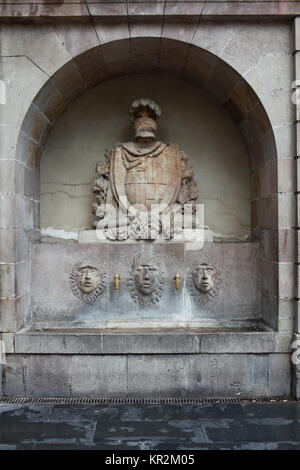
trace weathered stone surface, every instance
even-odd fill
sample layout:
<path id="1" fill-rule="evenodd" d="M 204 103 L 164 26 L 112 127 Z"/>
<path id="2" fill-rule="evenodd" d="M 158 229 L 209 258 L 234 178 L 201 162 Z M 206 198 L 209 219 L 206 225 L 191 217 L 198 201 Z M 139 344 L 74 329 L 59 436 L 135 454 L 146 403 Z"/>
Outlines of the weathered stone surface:
<path id="1" fill-rule="evenodd" d="M 269 229 L 277 227 L 277 194 L 263 199 L 259 199 L 252 202 L 251 208 L 252 212 L 251 217 L 252 215 L 252 227 L 254 228 Z"/>
<path id="2" fill-rule="evenodd" d="M 24 326 L 25 321 L 26 317 L 29 312 L 31 299 L 29 294 L 17 298 L 7 299 L 0 299 L 0 330 L 3 332 L 13 332 L 18 330 Z"/>
<path id="3" fill-rule="evenodd" d="M 262 260 L 261 267 L 262 265 L 262 288 L 269 293 L 270 293 L 275 296 L 277 295 L 278 289 L 278 264 L 274 262 L 266 260 Z"/>
<path id="4" fill-rule="evenodd" d="M 86 306 L 77 298 L 73 294 L 70 285 L 70 281 L 69 277 L 75 264 L 82 263 L 98 267 L 103 271 L 107 272 L 107 250 L 104 246 L 100 252 L 92 246 L 85 245 L 80 247 L 71 243 L 66 245 L 50 244 L 41 244 L 33 245 L 33 270 L 32 275 L 33 291 L 32 306 L 34 319 L 53 321 L 61 320 L 70 321 L 76 317 L 78 321 L 85 323 L 91 321 L 97 324 L 102 318 L 102 312 L 107 304 L 107 288 L 100 297 L 96 307 L 90 307 Z M 43 265 L 45 269 L 43 276 L 40 275 Z"/>
<path id="5" fill-rule="evenodd" d="M 105 63 L 103 51 L 100 47 L 96 47 L 89 50 L 85 53 L 80 55 L 75 58 L 75 62 L 77 66 L 81 76 L 84 83 L 84 87 L 87 88 L 91 87 L 107 78 L 107 67 Z"/>
<path id="6" fill-rule="evenodd" d="M 6 84 L 6 106 L 1 108 L 0 123 L 7 125 L 20 127 L 26 113 L 34 97 L 49 77 L 43 72 L 33 63 L 26 57 L 23 56 L 19 57 L 1 57 L 0 59 L 2 79 Z M 31 80 L 27 80 L 29 76 Z"/>
<path id="7" fill-rule="evenodd" d="M 72 359 L 70 371 L 72 379 L 71 392 L 73 396 L 123 396 L 127 394 L 130 387 L 127 381 L 127 360 L 126 356 L 74 356 Z"/>
<path id="8" fill-rule="evenodd" d="M 293 299 L 295 295 L 295 263 L 291 263 L 279 262 L 278 265 L 278 273 L 279 277 L 278 281 L 278 293 L 279 297 L 288 298 Z"/>
<path id="9" fill-rule="evenodd" d="M 229 99 L 233 101 L 238 107 L 241 111 L 244 116 L 246 116 L 251 113 L 254 109 L 260 105 L 259 99 L 256 94 L 251 87 L 241 81 L 241 82 L 237 83 L 230 94 Z"/>
<path id="10" fill-rule="evenodd" d="M 25 366 L 23 357 L 14 355 L 9 353 L 6 357 L 6 363 L 1 367 L 2 377 L 2 396 L 11 396 L 20 397 L 25 396 L 26 392 Z"/>
<path id="11" fill-rule="evenodd" d="M 211 54 L 207 53 L 196 47 L 192 46 L 189 51 L 184 70 L 184 77 L 198 85 L 207 82 L 213 70 L 217 63 L 216 58 Z"/>
<path id="12" fill-rule="evenodd" d="M 132 37 L 131 42 L 132 60 L 134 64 L 133 71 L 137 73 L 140 72 L 151 72 L 159 70 L 160 63 L 159 62 L 160 38 L 152 37 L 150 44 L 147 38 L 136 37 Z M 145 56 L 145 48 L 149 53 L 150 57 Z"/>
<path id="13" fill-rule="evenodd" d="M 293 50 L 296 51 L 300 51 L 300 18 L 298 17 L 296 17 L 293 22 L 293 42 L 294 40 L 293 46 Z"/>
<path id="14" fill-rule="evenodd" d="M 175 19 L 165 17 L 163 24 L 162 37 L 169 38 L 184 42 L 189 43 L 191 42 L 194 36 L 197 24 L 198 24 L 198 18 L 196 17 L 186 21 L 182 21 Z M 169 4 L 166 4 L 166 10 L 168 10 Z"/>
<path id="15" fill-rule="evenodd" d="M 194 354 L 213 353 L 268 353 L 275 352 L 274 332 L 250 332 L 244 331 L 228 332 L 224 329 L 214 333 L 190 329 L 170 329 L 164 331 L 147 329 L 140 332 L 136 329 L 126 330 L 122 333 L 102 330 L 85 333 L 81 330 L 80 334 L 75 332 L 51 331 L 40 332 L 22 331 L 15 336 L 16 352 L 22 354 L 144 354 L 181 354 L 190 353 Z"/>
<path id="16" fill-rule="evenodd" d="M 19 128 L 13 125 L 8 125 L 1 123 L 0 126 L 0 160 L 14 159 L 15 157 Z"/>
<path id="17" fill-rule="evenodd" d="M 29 3 L 16 4 L 16 3 L 4 5 L 0 6 L 0 14 L 2 18 L 21 20 L 19 19 L 25 18 L 26 20 L 40 17 L 59 18 L 75 18 L 73 19 L 89 18 L 89 12 L 85 4 L 74 2 L 75 3 L 64 2 L 64 4 L 49 4 L 35 3 L 33 6 L 30 1 Z"/>
<path id="18" fill-rule="evenodd" d="M 74 62 L 69 62 L 56 72 L 51 79 L 58 90 L 65 100 L 70 100 L 76 96 L 83 91 L 83 79 L 78 69 L 78 68 Z"/>
<path id="19" fill-rule="evenodd" d="M 258 246 L 253 244 L 246 243 L 240 245 L 238 251 L 236 246 L 229 244 L 206 244 L 203 250 L 199 251 L 186 252 L 185 258 L 186 274 L 186 284 L 191 271 L 191 267 L 196 261 L 209 263 L 215 267 L 221 282 L 221 286 L 215 296 L 206 303 L 202 304 L 197 301 L 197 297 L 193 298 L 186 292 L 186 308 L 191 316 L 190 322 L 203 321 L 208 318 L 215 318 L 225 321 L 230 318 L 236 320 L 240 319 L 253 318 L 260 316 L 260 294 L 257 288 L 260 283 L 260 268 L 259 261 Z M 240 265 L 243 266 L 242 270 L 235 268 Z"/>
<path id="20" fill-rule="evenodd" d="M 239 75 L 232 69 L 227 68 L 223 63 L 219 63 L 213 70 L 211 74 L 207 83 L 207 89 L 223 103 L 225 102 L 229 94 L 239 81 Z"/>
<path id="21" fill-rule="evenodd" d="M 30 254 L 29 239 L 28 233 L 24 230 L 20 229 L 0 229 L 0 262 L 9 263 L 21 261 L 28 259 Z"/>
<path id="22" fill-rule="evenodd" d="M 34 104 L 40 113 L 42 114 L 53 124 L 66 107 L 66 104 L 62 96 L 51 81 L 48 81 L 45 86 L 41 89 L 37 95 L 34 100 Z"/>
<path id="23" fill-rule="evenodd" d="M 141 2 L 143 3 L 135 2 L 128 2 L 127 9 L 128 7 L 128 13 L 129 17 L 140 16 L 152 16 L 156 17 L 163 16 L 164 11 L 164 7 L 163 3 L 155 2 Z"/>
<path id="24" fill-rule="evenodd" d="M 234 34 L 234 29 L 232 23 L 220 23 L 216 25 L 216 23 L 208 22 L 199 22 L 195 35 L 191 43 L 214 54 L 219 55 L 224 48 L 224 47 L 232 37 Z"/>
<path id="25" fill-rule="evenodd" d="M 32 105 L 29 109 L 27 113 L 22 127 L 22 131 L 29 137 L 37 143 L 41 142 L 43 140 L 43 136 L 47 133 L 47 128 L 49 125 L 49 121 L 38 111 L 36 107 Z"/>
<path id="26" fill-rule="evenodd" d="M 114 2 L 112 3 L 103 3 L 99 4 L 95 3 L 90 3 L 89 6 L 89 13 L 93 16 L 109 17 L 118 16 L 127 16 L 126 3 L 124 2 Z"/>
<path id="27" fill-rule="evenodd" d="M 294 124 L 285 124 L 287 125 L 279 126 L 272 129 L 274 134 L 277 150 L 277 159 L 293 158 L 295 153 L 293 132 L 294 132 Z M 265 157 L 267 159 L 274 159 L 275 154 L 271 146 L 271 154 L 270 152 L 269 141 L 270 135 L 272 131 L 267 132 L 264 137 Z M 297 150 L 297 156 L 298 154 L 298 148 Z M 300 154 L 300 148 L 299 150 L 299 156 Z"/>
<path id="28" fill-rule="evenodd" d="M 218 0 L 206 2 L 202 15 L 210 17 L 215 15 L 219 16 L 237 16 L 237 17 L 245 15 L 248 17 L 250 16 L 263 15 L 267 17 L 270 16 L 271 18 L 276 15 L 284 17 L 289 17 L 295 15 L 299 15 L 300 10 L 298 4 L 293 1 L 277 0 L 269 2 L 267 1 L 255 1 L 250 3 L 243 0 L 237 1 L 236 0 L 230 1 L 222 1 L 224 2 Z"/>
<path id="29" fill-rule="evenodd" d="M 272 167 L 277 166 L 277 175 L 278 181 L 277 192 L 283 192 L 290 193 L 294 191 L 295 187 L 295 177 L 296 163 L 293 157 L 289 159 L 282 159 L 278 160 L 276 166 L 276 162 L 272 162 Z M 274 175 L 272 179 L 274 192 L 276 191 L 276 176 Z"/>
<path id="30" fill-rule="evenodd" d="M 128 4 L 134 18 L 129 18 L 132 35 L 152 35 L 151 44 L 145 38 L 129 41 L 128 24 L 120 29 L 119 18 L 105 28 L 103 19 L 107 14 L 127 16 L 126 2 L 116 6 L 89 2 L 92 14 L 102 15 L 95 22 L 97 33 L 106 47 L 91 49 L 89 54 L 77 55 L 97 44 L 95 31 L 90 23 L 74 25 L 61 23 L 56 30 L 50 25 L 2 25 L 2 54 L 24 57 L 2 57 L 3 77 L 6 81 L 8 106 L 3 108 L 1 150 L 1 185 L 5 194 L 0 226 L 13 229 L 0 232 L 4 293 L 17 298 L 1 298 L 0 329 L 8 333 L 9 357 L 13 350 L 13 332 L 22 326 L 30 305 L 29 243 L 24 231 L 15 228 L 31 229 L 39 225 L 39 176 L 35 171 L 50 127 L 48 121 L 54 123 L 69 101 L 108 76 L 152 70 L 160 63 L 161 69 L 184 75 L 195 84 L 207 84 L 207 89 L 219 99 L 243 132 L 248 144 L 252 142 L 252 168 L 259 168 L 255 180 L 253 197 L 263 198 L 253 201 L 253 225 L 257 234 L 264 227 L 264 254 L 263 283 L 251 264 L 254 260 L 241 255 L 243 244 L 217 248 L 213 244 L 207 253 L 216 258 L 226 274 L 224 298 L 215 297 L 226 311 L 226 320 L 262 317 L 273 328 L 278 328 L 282 335 L 266 332 L 209 335 L 155 336 L 132 335 L 126 339 L 111 335 L 56 333 L 48 345 L 43 332 L 31 339 L 19 336 L 20 353 L 28 354 L 35 349 L 36 356 L 10 357 L 3 376 L 4 393 L 12 394 L 79 395 L 160 393 L 181 394 L 277 394 L 289 393 L 290 358 L 288 354 L 270 354 L 288 350 L 288 341 L 294 325 L 293 311 L 294 283 L 294 188 L 292 183 L 294 148 L 290 98 L 291 66 L 289 25 L 277 22 L 264 23 L 226 22 L 217 24 L 200 22 L 194 39 L 210 52 L 195 50 L 181 42 L 159 39 L 163 7 L 167 17 L 163 34 L 181 41 L 191 42 L 195 15 L 189 24 L 169 18 L 170 14 L 179 15 L 203 6 L 202 2 L 187 6 L 184 13 L 182 4 L 150 5 Z M 78 321 L 77 325 L 107 326 L 107 321 L 124 323 L 125 306 L 132 300 L 129 296 L 117 315 L 107 309 L 81 310 L 69 292 L 68 275 L 75 259 L 87 254 L 104 265 L 111 257 L 110 287 L 105 294 L 118 308 L 122 301 L 113 290 L 112 279 L 119 265 L 121 249 L 109 254 L 98 245 L 94 249 L 67 244 L 34 248 L 39 254 L 33 258 L 34 296 L 39 296 L 34 319 L 43 319 L 55 326 Z M 180 248 L 172 247 L 163 257 L 159 247 L 154 254 L 167 265 L 169 298 L 164 307 L 164 318 L 156 316 L 157 325 L 179 319 L 188 296 L 186 290 L 174 294 L 173 271 L 182 269 L 184 256 Z M 64 15 L 70 6 L 69 14 L 87 13 L 86 4 L 68 4 L 62 5 L 40 5 L 26 10 L 26 15 Z M 15 156 L 16 140 L 25 114 L 43 83 L 74 54 L 77 61 L 67 64 L 37 96 L 24 124 L 18 147 L 16 164 L 9 161 Z M 279 161 L 268 119 L 255 95 L 243 86 L 236 71 L 242 72 L 261 99 L 273 125 Z M 216 8 L 228 14 L 234 10 L 226 2 L 208 2 L 204 9 L 204 15 Z M 217 135 L 207 122 L 202 132 L 200 160 L 207 157 L 202 134 Z M 224 198 L 214 204 L 233 211 L 232 223 L 238 218 L 236 207 L 229 205 L 224 191 Z M 227 140 L 223 137 L 222 146 L 214 138 L 215 154 L 226 155 Z M 239 2 L 236 11 L 257 12 L 261 5 L 245 3 L 243 11 Z M 209 53 L 221 55 L 235 70 L 228 71 L 226 64 L 215 66 L 218 59 Z M 203 311 L 199 308 L 186 317 L 185 321 L 198 321 Z M 143 22 L 143 14 L 151 15 L 159 12 L 159 21 Z M 201 119 L 194 119 L 193 135 L 197 142 Z M 135 326 L 142 318 L 137 310 L 131 319 Z M 279 12 L 286 15 L 291 7 L 286 1 Z M 268 14 L 275 11 L 273 3 L 263 7 Z M 128 268 L 122 270 L 122 287 L 124 289 Z M 203 182 L 201 198 L 205 200 L 208 189 Z M 244 194 L 237 202 L 239 206 L 249 202 Z M 259 301 L 261 293 L 257 286 L 264 288 L 262 311 Z M 193 107 L 187 102 L 177 108 L 181 110 Z M 229 174 L 233 169 L 227 164 L 222 174 Z M 127 261 L 136 251 L 128 247 Z M 82 155 L 82 149 L 72 149 L 74 162 L 75 152 Z M 72 358 L 65 356 L 70 353 L 85 356 Z M 121 37 L 127 37 L 125 41 L 109 43 Z M 226 131 L 220 120 L 219 127 L 225 135 Z M 141 320 L 151 323 L 151 315 Z M 181 104 L 179 87 L 176 99 Z M 153 90 L 158 91 L 149 76 Z M 222 161 L 220 156 L 211 166 Z"/>
<path id="31" fill-rule="evenodd" d="M 277 331 L 278 329 L 278 308 L 279 300 L 277 296 L 272 294 L 265 290 L 263 290 L 262 293 L 262 318 L 265 323 L 270 327 Z"/>
<path id="32" fill-rule="evenodd" d="M 142 17 L 129 18 L 129 22 L 130 38 L 143 38 L 148 37 L 157 38 L 161 38 L 163 17 L 148 18 L 146 19 Z"/>
<path id="33" fill-rule="evenodd" d="M 257 355 L 215 354 L 191 355 L 151 355 L 109 356 L 64 356 L 50 355 L 7 356 L 7 364 L 3 370 L 3 396 L 88 396 L 92 397 L 143 396 L 151 397 L 166 396 L 199 396 L 208 397 L 227 396 L 227 397 L 256 395 L 271 396 L 290 395 L 290 354 Z"/>
<path id="34" fill-rule="evenodd" d="M 44 73 L 50 76 L 56 72 L 61 67 L 72 58 L 71 53 L 67 50 L 63 41 L 52 26 L 47 24 L 32 24 L 29 29 L 27 25 L 19 24 L 1 24 L 1 55 L 6 56 L 26 56 L 36 67 L 41 69 Z"/>
<path id="35" fill-rule="evenodd" d="M 85 245 L 76 246 L 75 253 L 73 244 L 43 244 L 33 245 L 33 311 L 35 321 L 76 321 L 83 325 L 114 326 L 147 326 L 201 324 L 209 318 L 226 322 L 232 319 L 256 318 L 260 315 L 259 296 L 256 285 L 259 281 L 258 246 L 249 243 L 239 245 L 239 256 L 235 245 L 227 244 L 215 245 L 199 253 L 193 251 L 185 254 L 186 262 L 184 269 L 184 244 L 153 245 L 150 251 L 146 246 L 141 247 L 135 244 L 126 246 L 126 255 L 122 244 L 111 245 L 108 256 L 105 244 Z M 143 314 L 129 294 L 127 284 L 129 278 L 130 264 L 134 255 L 141 253 L 147 255 L 149 250 L 150 255 L 163 263 L 166 274 L 166 284 L 165 291 L 159 302 L 159 308 L 148 308 Z M 223 283 L 222 293 L 210 303 L 202 307 L 191 302 L 189 293 L 183 288 L 176 293 L 173 278 L 179 272 L 183 283 L 189 272 L 192 261 L 202 257 L 208 258 L 221 270 Z M 82 256 L 87 264 L 95 266 L 100 264 L 102 270 L 107 271 L 108 286 L 93 307 L 84 307 L 73 297 L 69 284 L 69 276 L 75 263 L 81 261 Z M 121 278 L 121 292 L 114 292 L 112 280 L 117 272 Z M 107 255 L 109 259 L 109 269 L 105 268 Z M 234 265 L 238 255 L 239 269 Z M 107 299 L 109 289 L 109 304 L 105 304 Z M 239 270 L 242 265 L 244 277 Z M 244 300 L 241 306 L 241 294 Z M 58 272 L 56 266 L 60 266 Z"/>
<path id="36" fill-rule="evenodd" d="M 12 160 L 0 160 L 0 188 L 1 194 L 9 194 L 13 195 L 15 191 L 15 169 L 16 165 L 15 161 L 11 159 Z"/>
<path id="37" fill-rule="evenodd" d="M 100 44 L 104 44 L 113 41 L 117 40 L 126 39 L 133 36 L 132 31 L 129 35 L 129 28 L 128 21 L 123 21 L 118 18 L 108 18 L 94 19 L 93 23 L 96 31 L 97 32 L 98 42 L 100 41 Z"/>
<path id="38" fill-rule="evenodd" d="M 252 394 L 267 395 L 274 393 L 274 395 L 288 394 L 290 390 L 288 381 L 289 375 L 289 356 L 282 355 L 270 356 L 271 361 L 265 356 L 202 355 L 200 360 L 193 356 L 176 356 L 168 357 L 148 355 L 150 356 L 130 356 L 128 363 L 128 380 L 130 388 L 135 395 L 145 393 L 143 389 L 143 380 L 147 380 L 147 371 L 151 370 L 154 378 L 148 382 L 147 391 L 150 396 L 156 392 L 160 397 L 165 394 L 179 396 L 189 395 L 218 396 L 252 395 Z M 284 374 L 286 382 L 279 380 L 280 374 Z M 266 376 L 269 369 L 269 382 Z"/>
<path id="39" fill-rule="evenodd" d="M 34 169 L 39 168 L 41 156 L 43 149 L 40 145 L 35 142 L 22 131 L 21 131 L 19 135 L 18 143 L 16 153 L 16 158 L 29 168 Z M 24 187 L 24 182 L 19 181 L 19 185 Z M 50 130 L 48 126 L 44 129 L 47 131 Z M 42 139 L 44 140 L 45 135 L 42 135 Z"/>
<path id="40" fill-rule="evenodd" d="M 262 256 L 272 261 L 291 262 L 295 261 L 295 250 L 296 246 L 295 231 L 292 227 L 291 229 L 280 229 L 264 230 L 262 236 Z"/>
<path id="41" fill-rule="evenodd" d="M 72 379 L 71 370 L 71 357 L 65 356 L 53 356 L 31 356 L 24 358 L 25 371 L 24 369 L 25 376 L 24 378 L 26 389 L 26 393 L 29 397 L 35 395 L 37 389 L 40 391 L 41 396 L 67 396 L 71 394 Z"/>
<path id="42" fill-rule="evenodd" d="M 15 351 L 14 333 L 0 333 L 0 339 L 4 344 L 4 351 L 2 347 L 2 353 L 9 354 L 14 353 Z"/>
<path id="43" fill-rule="evenodd" d="M 295 204 L 294 195 L 291 193 L 283 193 L 278 195 L 278 224 L 279 228 L 290 228 L 295 226 Z"/>
<path id="44" fill-rule="evenodd" d="M 99 39 L 94 27 L 91 21 L 86 22 L 79 22 L 55 23 L 53 27 L 61 41 L 62 44 L 66 49 L 73 58 L 89 49 L 99 45 Z M 94 24 L 96 27 L 96 19 Z"/>

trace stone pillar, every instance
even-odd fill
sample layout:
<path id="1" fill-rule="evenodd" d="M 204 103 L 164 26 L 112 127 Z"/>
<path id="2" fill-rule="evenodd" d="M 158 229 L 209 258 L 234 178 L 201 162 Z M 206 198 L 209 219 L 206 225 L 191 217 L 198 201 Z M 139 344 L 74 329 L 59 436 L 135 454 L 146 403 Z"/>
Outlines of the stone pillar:
<path id="1" fill-rule="evenodd" d="M 294 77 L 295 81 L 293 85 L 295 89 L 293 94 L 294 110 L 295 145 L 295 159 L 296 163 L 295 180 L 295 227 L 296 249 L 295 265 L 296 267 L 295 310 L 294 337 L 293 347 L 294 351 L 293 358 L 293 366 L 294 370 L 293 379 L 293 388 L 294 394 L 297 399 L 300 399 L 300 364 L 295 363 L 300 361 L 300 354 L 299 356 L 299 360 L 296 351 L 300 346 L 300 263 L 300 188 L 300 17 L 296 17 L 294 20 L 294 41 L 293 45 L 294 61 Z"/>
<path id="2" fill-rule="evenodd" d="M 18 149 L 21 137 L 20 131 L 24 117 L 35 93 L 44 83 L 47 77 L 26 57 L 9 57 L 3 54 L 0 58 L 1 77 L 4 89 L 0 111 L 0 332 L 15 332 L 24 325 L 26 315 L 29 311 L 30 299 L 30 240 L 31 232 L 35 225 L 34 221 L 35 208 L 39 186 L 38 175 L 29 161 L 24 161 Z"/>

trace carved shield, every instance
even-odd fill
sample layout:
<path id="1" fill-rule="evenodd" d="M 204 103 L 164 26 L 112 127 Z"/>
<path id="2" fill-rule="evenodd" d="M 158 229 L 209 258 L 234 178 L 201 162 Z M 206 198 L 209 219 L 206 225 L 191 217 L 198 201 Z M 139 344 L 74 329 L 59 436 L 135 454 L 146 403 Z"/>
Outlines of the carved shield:
<path id="1" fill-rule="evenodd" d="M 161 145 L 161 150 L 140 156 L 131 154 L 122 145 L 118 146 L 111 160 L 111 178 L 112 190 L 115 198 L 120 206 L 127 210 L 134 205 L 144 205 L 149 211 L 152 204 L 164 204 L 170 206 L 175 202 L 180 190 L 181 182 L 181 162 L 178 148 L 176 144 L 170 144 L 168 145 Z"/>

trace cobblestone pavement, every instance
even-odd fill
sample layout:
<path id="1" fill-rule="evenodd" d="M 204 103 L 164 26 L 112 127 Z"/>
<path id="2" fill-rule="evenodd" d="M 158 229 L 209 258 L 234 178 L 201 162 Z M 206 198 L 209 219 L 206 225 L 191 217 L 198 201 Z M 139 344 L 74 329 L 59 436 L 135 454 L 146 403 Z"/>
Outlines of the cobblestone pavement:
<path id="1" fill-rule="evenodd" d="M 0 449 L 94 449 L 117 450 L 184 450 L 207 449 L 300 449 L 300 403 L 294 402 L 284 403 L 251 403 L 231 404 L 209 403 L 193 405 L 66 405 L 0 404 Z"/>

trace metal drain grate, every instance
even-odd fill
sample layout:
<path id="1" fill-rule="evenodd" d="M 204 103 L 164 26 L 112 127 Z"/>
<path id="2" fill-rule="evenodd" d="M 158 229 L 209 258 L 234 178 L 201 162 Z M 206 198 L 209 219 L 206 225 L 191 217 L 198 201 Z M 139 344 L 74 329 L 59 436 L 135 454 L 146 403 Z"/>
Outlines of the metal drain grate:
<path id="1" fill-rule="evenodd" d="M 295 399 L 288 397 L 245 397 L 223 398 L 209 398 L 196 397 L 184 398 L 180 397 L 176 398 L 146 398 L 140 397 L 134 398 L 130 397 L 110 398 L 89 398 L 85 397 L 79 398 L 45 398 L 23 397 L 17 397 L 15 398 L 0 398 L 0 403 L 7 404 L 50 404 L 73 405 L 89 404 L 106 405 L 150 404 L 148 405 L 157 404 L 186 405 L 191 404 L 218 403 L 279 403 L 295 401 Z"/>

